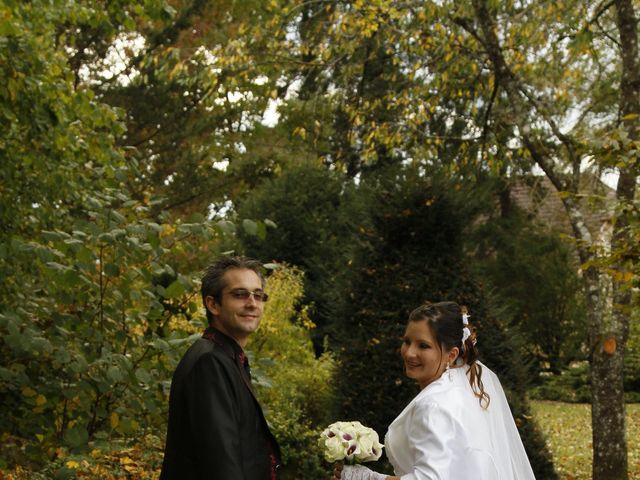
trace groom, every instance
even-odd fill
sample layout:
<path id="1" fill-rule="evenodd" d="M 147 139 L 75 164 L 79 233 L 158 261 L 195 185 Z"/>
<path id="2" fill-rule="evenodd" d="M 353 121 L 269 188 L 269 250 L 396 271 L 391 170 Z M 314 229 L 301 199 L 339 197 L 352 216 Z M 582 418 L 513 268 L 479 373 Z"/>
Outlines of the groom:
<path id="1" fill-rule="evenodd" d="M 173 376 L 170 395 L 168 428 L 164 459 L 160 480 L 275 480 L 280 457 L 278 444 L 269 429 L 261 408 L 252 390 L 249 364 L 243 349 L 249 337 L 258 327 L 268 297 L 264 290 L 265 281 L 260 271 L 261 264 L 257 261 L 242 257 L 225 256 L 209 266 L 202 279 L 201 293 L 209 324 L 202 337 L 191 346 L 179 363 Z"/>

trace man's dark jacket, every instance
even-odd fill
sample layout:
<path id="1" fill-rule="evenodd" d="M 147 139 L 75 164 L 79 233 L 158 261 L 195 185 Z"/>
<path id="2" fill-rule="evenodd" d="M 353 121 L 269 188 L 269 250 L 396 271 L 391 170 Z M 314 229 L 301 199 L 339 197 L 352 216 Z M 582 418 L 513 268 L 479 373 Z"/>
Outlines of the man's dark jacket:
<path id="1" fill-rule="evenodd" d="M 168 428 L 164 459 L 160 480 L 272 480 L 279 461 L 279 449 L 276 441 L 269 429 L 261 408 L 251 388 L 249 369 L 242 348 L 232 339 L 211 327 L 186 352 L 173 375 L 170 396 Z"/>

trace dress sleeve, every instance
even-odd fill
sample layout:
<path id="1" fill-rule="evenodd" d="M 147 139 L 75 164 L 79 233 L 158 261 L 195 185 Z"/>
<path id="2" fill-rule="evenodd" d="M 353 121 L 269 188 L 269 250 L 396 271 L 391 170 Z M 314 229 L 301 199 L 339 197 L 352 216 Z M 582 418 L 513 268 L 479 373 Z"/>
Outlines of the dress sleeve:
<path id="1" fill-rule="evenodd" d="M 238 412 L 238 402 L 234 395 L 233 384 L 227 371 L 217 358 L 212 355 L 205 355 L 198 360 L 188 378 L 188 420 L 195 439 L 197 439 L 195 456 L 198 461 L 198 480 L 209 480 L 214 478 L 243 479 Z"/>
<path id="2" fill-rule="evenodd" d="M 456 433 L 458 429 L 456 422 L 448 412 L 442 409 L 435 403 L 420 403 L 416 405 L 410 425 L 408 443 L 412 451 L 413 463 L 413 471 L 401 477 L 401 480 L 456 480 L 451 478 L 452 457 L 451 452 L 455 447 Z"/>

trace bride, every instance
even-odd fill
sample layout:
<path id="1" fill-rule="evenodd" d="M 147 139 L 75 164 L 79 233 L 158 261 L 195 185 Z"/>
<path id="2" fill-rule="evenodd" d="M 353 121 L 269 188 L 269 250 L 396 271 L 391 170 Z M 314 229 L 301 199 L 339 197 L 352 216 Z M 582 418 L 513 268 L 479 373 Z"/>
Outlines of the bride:
<path id="1" fill-rule="evenodd" d="M 533 473 L 498 377 L 479 361 L 473 333 L 468 321 L 469 316 L 455 302 L 441 302 L 420 306 L 410 314 L 401 349 L 406 375 L 417 382 L 421 391 L 390 425 L 385 438 L 386 455 L 394 468 L 395 476 L 387 476 L 373 471 L 361 465 L 347 466 L 337 465 L 332 479 L 355 480 L 459 480 L 470 478 L 477 480 L 536 480 Z"/>

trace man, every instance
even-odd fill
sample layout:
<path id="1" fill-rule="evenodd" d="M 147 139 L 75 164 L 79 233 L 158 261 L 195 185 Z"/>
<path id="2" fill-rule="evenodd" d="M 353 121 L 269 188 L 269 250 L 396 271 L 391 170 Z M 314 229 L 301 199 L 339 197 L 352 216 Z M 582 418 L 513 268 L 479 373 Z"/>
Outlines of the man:
<path id="1" fill-rule="evenodd" d="M 258 328 L 267 296 L 264 290 L 265 281 L 261 274 L 259 262 L 243 257 L 223 257 L 208 267 L 202 279 L 201 293 L 209 324 L 203 336 L 192 345 L 181 360 L 173 376 L 170 395 L 169 418 L 164 460 L 159 480 L 275 480 L 280 456 L 278 444 L 269 429 L 261 408 L 252 390 L 249 366 L 243 350 L 250 334 Z"/>

